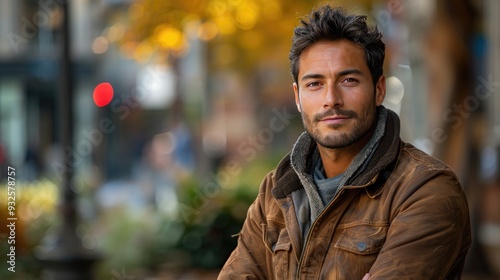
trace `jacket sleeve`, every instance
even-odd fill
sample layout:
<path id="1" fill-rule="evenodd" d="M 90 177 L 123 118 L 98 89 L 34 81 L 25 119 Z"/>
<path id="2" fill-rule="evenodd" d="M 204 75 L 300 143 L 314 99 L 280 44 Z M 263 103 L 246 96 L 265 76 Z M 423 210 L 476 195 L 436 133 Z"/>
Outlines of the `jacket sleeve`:
<path id="1" fill-rule="evenodd" d="M 386 240 L 374 264 L 370 270 L 371 280 L 386 279 L 460 279 L 465 259 L 471 240 L 470 219 L 465 195 L 458 181 L 450 170 L 438 174 L 429 172 L 418 175 L 401 193 L 406 195 L 397 196 L 392 204 L 395 208 L 392 212 L 391 223 L 387 233 Z"/>
<path id="2" fill-rule="evenodd" d="M 265 214 L 265 197 L 271 193 L 266 193 L 266 187 L 271 185 L 271 174 L 268 174 L 262 183 L 257 198 L 251 205 L 248 210 L 242 229 L 238 235 L 238 242 L 237 246 L 228 259 L 222 269 L 218 277 L 219 280 L 234 279 L 270 279 L 267 274 L 268 267 L 266 247 L 263 241 L 263 227 L 266 223 Z"/>

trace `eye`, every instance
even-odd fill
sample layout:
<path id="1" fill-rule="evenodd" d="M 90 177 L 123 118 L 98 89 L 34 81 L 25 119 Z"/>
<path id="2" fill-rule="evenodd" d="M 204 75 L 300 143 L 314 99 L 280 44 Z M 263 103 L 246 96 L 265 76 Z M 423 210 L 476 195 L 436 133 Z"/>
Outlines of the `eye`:
<path id="1" fill-rule="evenodd" d="M 351 77 L 349 78 L 347 78 L 342 81 L 342 83 L 349 85 L 356 85 L 360 82 L 356 79 Z"/>
<path id="2" fill-rule="evenodd" d="M 317 81 L 312 82 L 308 83 L 306 85 L 307 88 L 313 88 L 321 86 L 321 83 Z"/>

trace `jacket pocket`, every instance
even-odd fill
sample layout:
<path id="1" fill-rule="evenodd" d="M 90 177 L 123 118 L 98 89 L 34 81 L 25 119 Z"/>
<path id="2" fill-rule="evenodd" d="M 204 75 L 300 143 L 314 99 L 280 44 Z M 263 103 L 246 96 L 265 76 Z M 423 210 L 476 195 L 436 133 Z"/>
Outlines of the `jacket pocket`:
<path id="1" fill-rule="evenodd" d="M 332 262 L 329 262 L 330 267 L 325 267 L 328 272 L 325 279 L 361 279 L 365 273 L 369 271 L 375 262 L 382 247 L 386 240 L 387 226 L 377 226 L 362 224 L 364 225 L 357 225 L 344 228 L 341 234 L 334 244 L 335 249 L 332 257 Z"/>
<path id="2" fill-rule="evenodd" d="M 358 255 L 365 255 L 378 254 L 380 251 L 385 241 L 388 227 L 384 226 L 359 225 L 345 228 L 341 235 L 335 244 L 335 247 Z"/>
<path id="3" fill-rule="evenodd" d="M 278 230 L 272 227 L 268 227 L 265 232 L 264 241 L 268 247 L 271 251 L 272 255 L 272 266 L 274 270 L 274 279 L 288 279 L 289 275 L 288 274 L 290 263 L 289 263 L 291 255 L 291 241 L 288 232 L 285 228 Z"/>

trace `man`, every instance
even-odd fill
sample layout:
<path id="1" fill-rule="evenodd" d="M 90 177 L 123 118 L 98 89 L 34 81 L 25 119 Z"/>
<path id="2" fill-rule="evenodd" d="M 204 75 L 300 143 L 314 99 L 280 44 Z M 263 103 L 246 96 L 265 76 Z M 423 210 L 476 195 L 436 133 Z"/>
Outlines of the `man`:
<path id="1" fill-rule="evenodd" d="M 382 67 L 385 54 L 385 46 L 377 29 L 367 28 L 366 17 L 347 14 L 340 9 L 325 6 L 311 13 L 294 32 L 290 58 L 296 105 L 301 114 L 306 132 L 301 135 L 291 151 L 263 181 L 257 198 L 248 210 L 247 217 L 239 236 L 238 245 L 227 261 L 218 279 L 460 279 L 471 237 L 468 207 L 465 196 L 455 174 L 444 164 L 401 140 L 399 136 L 400 125 L 398 116 L 382 106 L 386 89 Z"/>

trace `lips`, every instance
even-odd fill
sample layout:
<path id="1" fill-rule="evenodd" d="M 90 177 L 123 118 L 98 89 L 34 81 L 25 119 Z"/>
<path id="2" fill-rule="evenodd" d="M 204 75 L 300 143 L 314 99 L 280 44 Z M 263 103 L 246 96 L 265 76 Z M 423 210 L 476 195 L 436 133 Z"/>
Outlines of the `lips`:
<path id="1" fill-rule="evenodd" d="M 319 120 L 321 121 L 325 121 L 336 120 L 347 119 L 351 117 L 345 116 L 340 116 L 334 115 L 336 116 L 328 116 L 321 119 Z"/>
<path id="2" fill-rule="evenodd" d="M 323 121 L 327 122 L 334 121 L 340 122 L 345 121 L 351 118 L 356 118 L 357 114 L 353 111 L 347 110 L 333 109 L 335 110 L 330 110 L 319 113 L 314 116 L 314 121 L 319 122 L 323 122 Z"/>
<path id="3" fill-rule="evenodd" d="M 340 124 L 344 122 L 345 122 L 351 118 L 347 116 L 342 116 L 336 115 L 334 116 L 328 116 L 321 119 L 318 121 L 320 122 L 328 124 Z"/>

